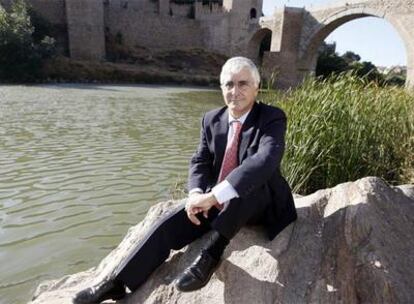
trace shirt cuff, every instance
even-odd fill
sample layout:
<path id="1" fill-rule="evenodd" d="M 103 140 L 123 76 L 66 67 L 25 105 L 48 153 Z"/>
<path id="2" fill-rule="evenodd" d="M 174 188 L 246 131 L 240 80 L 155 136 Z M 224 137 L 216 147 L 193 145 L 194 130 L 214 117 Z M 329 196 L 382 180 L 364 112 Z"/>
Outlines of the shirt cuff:
<path id="1" fill-rule="evenodd" d="M 202 194 L 203 192 L 204 191 L 200 188 L 194 188 L 189 191 L 189 195 L 193 194 L 194 193 L 198 193 Z"/>
<path id="2" fill-rule="evenodd" d="M 240 197 L 236 191 L 233 187 L 227 180 L 224 180 L 212 188 L 212 192 L 219 204 L 223 204 L 228 201 L 236 197 Z"/>

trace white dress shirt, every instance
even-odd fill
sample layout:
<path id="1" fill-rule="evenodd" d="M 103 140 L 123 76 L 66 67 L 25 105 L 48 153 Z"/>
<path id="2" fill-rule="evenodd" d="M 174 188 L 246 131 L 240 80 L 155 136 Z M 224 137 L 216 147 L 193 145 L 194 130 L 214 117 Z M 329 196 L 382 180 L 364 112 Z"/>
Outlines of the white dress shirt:
<path id="1" fill-rule="evenodd" d="M 238 194 L 231 184 L 225 179 L 212 188 L 212 192 L 219 204 L 223 204 L 236 197 L 239 197 Z M 227 139 L 226 150 L 229 148 L 230 140 L 234 134 L 233 121 L 240 121 L 242 125 L 245 121 L 250 111 L 243 115 L 238 119 L 232 117 L 230 113 L 228 118 L 229 128 Z M 194 188 L 189 191 L 190 194 L 197 192 L 199 193 L 203 193 L 202 189 L 198 188 Z"/>

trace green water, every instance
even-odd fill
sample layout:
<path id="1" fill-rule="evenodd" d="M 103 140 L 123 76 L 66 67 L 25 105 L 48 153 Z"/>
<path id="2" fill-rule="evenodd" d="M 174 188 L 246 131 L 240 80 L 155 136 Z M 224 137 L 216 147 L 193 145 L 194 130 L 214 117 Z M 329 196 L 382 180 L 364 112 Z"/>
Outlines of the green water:
<path id="1" fill-rule="evenodd" d="M 19 86 L 0 86 L 0 304 L 25 303 L 29 301 L 37 285 L 42 281 L 56 278 L 93 267 L 119 243 L 128 228 L 141 220 L 150 206 L 171 197 L 171 188 L 176 182 L 185 180 L 189 158 L 195 149 L 198 141 L 200 119 L 203 112 L 222 105 L 220 93 L 195 88 L 152 86 L 65 85 Z"/>

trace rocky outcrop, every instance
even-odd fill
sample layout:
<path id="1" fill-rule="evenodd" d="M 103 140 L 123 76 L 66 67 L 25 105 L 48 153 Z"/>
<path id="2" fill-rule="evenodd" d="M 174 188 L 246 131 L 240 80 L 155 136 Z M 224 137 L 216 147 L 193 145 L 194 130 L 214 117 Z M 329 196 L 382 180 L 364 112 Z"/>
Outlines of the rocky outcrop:
<path id="1" fill-rule="evenodd" d="M 391 187 L 379 178 L 367 177 L 354 182 L 344 183 L 330 189 L 318 191 L 311 195 L 294 198 L 299 216 L 298 221 L 286 228 L 272 243 L 267 240 L 260 228 L 244 228 L 232 241 L 226 251 L 225 259 L 206 287 L 194 293 L 179 293 L 173 286 L 174 279 L 184 268 L 190 264 L 199 251 L 202 240 L 196 242 L 184 250 L 175 252 L 170 257 L 137 292 L 120 303 L 130 304 L 147 303 L 352 303 L 408 303 L 414 300 L 414 185 Z M 71 296 L 80 289 L 113 274 L 128 254 L 161 215 L 182 202 L 166 202 L 152 207 L 143 221 L 130 229 L 121 244 L 102 261 L 97 268 L 41 284 L 36 291 L 32 304 L 47 303 L 71 303 Z"/>

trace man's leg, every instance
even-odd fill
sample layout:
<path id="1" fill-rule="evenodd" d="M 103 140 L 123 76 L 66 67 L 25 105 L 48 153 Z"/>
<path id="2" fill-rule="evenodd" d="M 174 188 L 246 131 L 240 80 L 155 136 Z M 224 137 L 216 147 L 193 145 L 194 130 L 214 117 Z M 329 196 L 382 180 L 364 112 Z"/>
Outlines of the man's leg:
<path id="1" fill-rule="evenodd" d="M 230 240 L 234 237 L 241 228 L 247 224 L 253 222 L 260 222 L 260 218 L 264 215 L 268 206 L 267 200 L 262 199 L 262 196 L 254 194 L 243 199 L 239 198 L 232 199 L 228 204 L 211 223 L 212 229 L 218 231 L 221 235 Z"/>
<path id="2" fill-rule="evenodd" d="M 129 258 L 121 268 L 118 274 L 110 282 L 105 282 L 99 286 L 90 287 L 79 292 L 72 301 L 77 304 L 81 304 L 98 303 L 109 298 L 118 299 L 122 298 L 125 294 L 123 286 L 127 286 L 131 291 L 135 291 L 150 275 L 153 271 L 167 259 L 172 249 L 178 250 L 192 242 L 204 234 L 211 229 L 210 221 L 217 216 L 218 210 L 214 208 L 209 213 L 208 219 L 205 219 L 201 214 L 197 215 L 201 222 L 198 226 L 192 223 L 188 218 L 183 205 L 172 212 L 167 214 L 157 222 L 146 238 L 139 244 Z"/>
<path id="3" fill-rule="evenodd" d="M 212 220 L 211 225 L 213 232 L 210 240 L 190 267 L 188 267 L 176 281 L 176 287 L 181 291 L 187 292 L 199 289 L 206 285 L 219 264 L 222 255 L 229 242 L 245 224 L 252 222 L 256 222 L 261 218 L 267 207 L 267 203 L 259 197 L 253 195 L 244 199 L 239 198 L 231 200 L 223 210 Z"/>
<path id="4" fill-rule="evenodd" d="M 208 219 L 205 219 L 200 213 L 198 217 L 202 223 L 198 226 L 192 223 L 188 218 L 183 206 L 172 214 L 168 214 L 161 220 L 157 224 L 144 241 L 137 247 L 135 252 L 130 259 L 115 278 L 123 283 L 132 291 L 136 290 L 149 276 L 153 271 L 167 259 L 170 253 L 171 249 L 178 250 L 189 244 L 204 234 L 211 229 L 210 222 L 217 214 L 217 210 L 210 210 Z"/>

